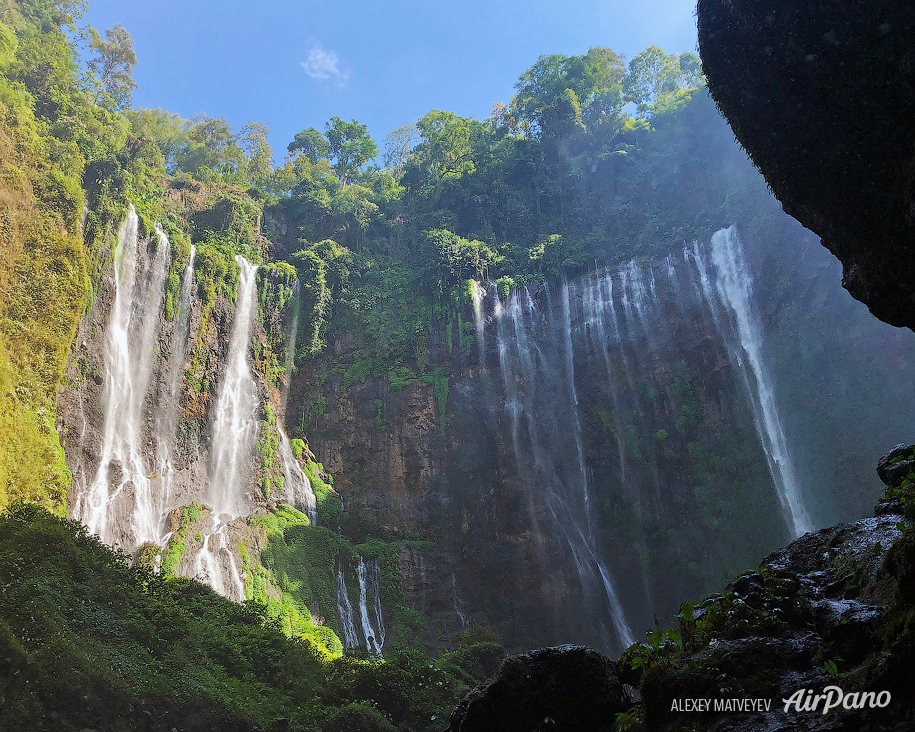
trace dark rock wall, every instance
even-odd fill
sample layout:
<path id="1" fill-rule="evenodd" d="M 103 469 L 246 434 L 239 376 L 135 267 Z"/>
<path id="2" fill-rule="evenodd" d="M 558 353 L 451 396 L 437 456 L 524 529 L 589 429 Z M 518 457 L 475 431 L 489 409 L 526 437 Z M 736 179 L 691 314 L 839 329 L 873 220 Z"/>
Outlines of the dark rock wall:
<path id="1" fill-rule="evenodd" d="M 798 3 L 791 0 L 698 0 L 699 47 L 711 94 L 785 209 L 791 215 L 823 238 L 823 244 L 843 262 L 843 285 L 877 317 L 894 325 L 915 328 L 915 129 L 915 8 L 900 0 L 833 0 L 817 3 Z"/>

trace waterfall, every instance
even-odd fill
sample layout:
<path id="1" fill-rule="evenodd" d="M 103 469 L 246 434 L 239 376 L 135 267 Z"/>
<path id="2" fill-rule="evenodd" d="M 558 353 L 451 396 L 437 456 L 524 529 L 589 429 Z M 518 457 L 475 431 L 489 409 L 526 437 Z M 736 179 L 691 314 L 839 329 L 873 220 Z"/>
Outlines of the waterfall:
<path id="1" fill-rule="evenodd" d="M 570 291 L 565 284 L 561 291 L 561 319 L 558 327 L 551 317 L 544 317 L 525 289 L 514 292 L 506 305 L 497 304 L 497 340 L 505 399 L 505 413 L 510 422 L 513 449 L 518 470 L 527 491 L 528 506 L 537 536 L 541 535 L 539 509 L 545 507 L 555 537 L 562 539 L 577 573 L 591 617 L 599 622 L 602 616 L 609 616 L 614 632 L 613 645 L 629 646 L 633 640 L 611 572 L 601 554 L 595 534 L 589 490 L 589 481 L 582 443 L 572 344 Z M 545 329 L 544 338 L 536 336 Z"/>
<path id="2" fill-rule="evenodd" d="M 241 269 L 237 295 L 236 312 L 227 358 L 227 367 L 220 389 L 212 431 L 209 503 L 216 515 L 228 514 L 234 517 L 245 511 L 245 464 L 251 455 L 259 423 L 257 418 L 258 402 L 256 383 L 248 363 L 247 355 L 256 308 L 256 267 L 239 254 L 235 258 Z"/>
<path id="3" fill-rule="evenodd" d="M 355 628 L 353 617 L 353 608 L 348 595 L 342 564 L 338 564 L 336 576 L 336 599 L 337 613 L 342 632 L 344 647 L 348 650 L 358 647 L 359 643 Z"/>
<path id="4" fill-rule="evenodd" d="M 461 626 L 464 630 L 469 627 L 469 623 L 465 614 L 460 610 L 456 582 L 456 577 L 454 572 L 452 572 L 451 577 L 452 593 L 454 610 L 461 622 Z"/>
<path id="5" fill-rule="evenodd" d="M 279 456 L 282 463 L 284 475 L 284 488 L 287 502 L 307 514 L 312 523 L 316 523 L 316 499 L 310 481 L 303 471 L 292 451 L 290 441 L 278 417 L 276 426 L 279 434 Z M 300 287 L 297 279 L 293 286 L 293 296 L 295 300 L 293 315 L 286 351 L 285 382 L 282 392 L 282 411 L 284 415 L 294 363 L 300 308 L 299 297 Z"/>
<path id="6" fill-rule="evenodd" d="M 739 240 L 731 226 L 717 232 L 712 237 L 711 255 L 717 274 L 716 287 L 721 301 L 733 316 L 739 338 L 740 349 L 732 348 L 734 359 L 740 366 L 752 405 L 755 423 L 786 518 L 794 537 L 813 530 L 814 526 L 802 497 L 776 404 L 774 386 L 763 357 L 763 332 L 752 304 L 752 281 Z"/>
<path id="7" fill-rule="evenodd" d="M 106 332 L 103 356 L 105 372 L 104 409 L 105 416 L 99 463 L 95 477 L 79 506 L 78 515 L 92 533 L 98 534 L 103 541 L 131 548 L 139 543 L 157 540 L 160 516 L 150 488 L 149 473 L 142 454 L 144 405 L 154 362 L 154 343 L 170 253 L 168 241 L 161 229 L 157 229 L 156 251 L 152 261 L 138 254 L 138 217 L 133 206 L 119 231 L 114 256 L 115 296 Z"/>
<path id="8" fill-rule="evenodd" d="M 160 514 L 164 514 L 166 508 L 170 505 L 174 472 L 172 447 L 177 435 L 178 418 L 185 361 L 189 336 L 189 327 L 196 247 L 192 245 L 188 261 L 183 274 L 175 318 L 175 324 L 170 341 L 170 353 L 165 397 L 160 404 L 156 420 L 156 436 L 158 471 L 162 481 L 162 490 L 157 502 Z"/>
<path id="9" fill-rule="evenodd" d="M 288 436 L 278 421 L 277 426 L 280 438 L 279 447 L 279 452 L 283 467 L 285 492 L 288 503 L 305 512 L 312 523 L 316 522 L 316 498 L 309 479 L 304 473 L 298 461 L 293 454 Z"/>
<path id="10" fill-rule="evenodd" d="M 285 380 L 282 391 L 282 411 L 284 416 L 289 393 L 295 358 L 295 353 L 299 324 L 299 319 L 301 306 L 300 297 L 300 284 L 297 278 L 293 285 L 292 293 L 294 301 L 293 315 L 287 344 L 285 368 Z"/>
<path id="11" fill-rule="evenodd" d="M 485 322 L 482 310 L 482 305 L 486 292 L 479 282 L 474 281 L 472 297 L 472 304 L 473 310 L 475 331 L 480 363 L 483 365 L 485 350 Z"/>
<path id="12" fill-rule="evenodd" d="M 203 546 L 196 556 L 194 570 L 196 579 L 209 585 L 219 594 L 239 602 L 245 601 L 244 585 L 239 574 L 235 558 L 228 545 L 227 524 L 221 523 L 217 517 L 213 515 L 213 530 L 204 536 Z M 215 541 L 216 547 L 211 549 L 211 543 Z"/>
<path id="13" fill-rule="evenodd" d="M 360 618 L 367 649 L 370 655 L 380 657 L 384 643 L 384 628 L 382 618 L 379 581 L 380 569 L 377 559 L 370 560 L 372 565 L 371 574 L 368 579 L 371 583 L 374 596 L 373 607 L 378 627 L 378 633 L 374 629 L 369 616 L 367 603 L 367 570 L 365 561 L 360 557 L 357 570 L 359 587 L 359 604 Z"/>

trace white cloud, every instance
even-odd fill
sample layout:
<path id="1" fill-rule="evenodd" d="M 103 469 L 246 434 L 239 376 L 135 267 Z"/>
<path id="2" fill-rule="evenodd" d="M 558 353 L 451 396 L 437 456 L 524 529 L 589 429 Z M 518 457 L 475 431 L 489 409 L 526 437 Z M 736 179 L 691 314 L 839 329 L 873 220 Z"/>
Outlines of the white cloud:
<path id="1" fill-rule="evenodd" d="M 338 83 L 344 83 L 349 75 L 340 71 L 339 58 L 336 51 L 325 49 L 318 41 L 314 41 L 308 53 L 306 60 L 299 63 L 305 71 L 311 78 L 321 81 L 332 79 Z"/>

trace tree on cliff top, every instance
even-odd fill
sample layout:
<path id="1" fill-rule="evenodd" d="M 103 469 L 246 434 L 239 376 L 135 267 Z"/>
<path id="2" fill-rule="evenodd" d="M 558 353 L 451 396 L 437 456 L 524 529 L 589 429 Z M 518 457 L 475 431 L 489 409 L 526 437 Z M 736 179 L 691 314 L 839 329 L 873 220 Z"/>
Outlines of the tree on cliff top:
<path id="1" fill-rule="evenodd" d="M 98 87 L 94 101 L 109 109 L 122 110 L 130 105 L 132 91 L 138 86 L 133 78 L 133 67 L 138 63 L 130 35 L 120 23 L 105 31 L 107 41 L 103 40 L 97 30 L 89 25 L 90 47 L 97 55 L 86 64 L 93 76 Z"/>
<path id="2" fill-rule="evenodd" d="M 334 161 L 334 169 L 343 187 L 353 178 L 360 168 L 370 160 L 377 156 L 379 151 L 377 145 L 368 133 L 366 126 L 354 120 L 347 122 L 334 115 L 326 125 L 326 138 L 329 144 L 329 152 Z"/>

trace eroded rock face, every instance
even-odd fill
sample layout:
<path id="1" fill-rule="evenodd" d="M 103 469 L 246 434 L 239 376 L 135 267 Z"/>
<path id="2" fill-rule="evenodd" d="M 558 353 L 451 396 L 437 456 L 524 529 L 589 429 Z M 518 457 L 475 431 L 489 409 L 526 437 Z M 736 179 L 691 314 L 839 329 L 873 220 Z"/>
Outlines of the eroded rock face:
<path id="1" fill-rule="evenodd" d="M 699 47 L 710 91 L 737 137 L 765 176 L 786 211 L 823 238 L 823 244 L 843 262 L 843 286 L 884 322 L 915 329 L 915 53 L 915 6 L 903 0 L 830 0 L 816 4 L 788 0 L 698 0 Z"/>
<path id="2" fill-rule="evenodd" d="M 573 732 L 609 732 L 613 727 L 616 715 L 625 709 L 623 688 L 609 659 L 595 651 L 584 647 L 568 645 L 535 650 L 508 659 L 494 678 L 470 692 L 451 716 L 450 732 L 526 732 L 539 729 Z"/>

